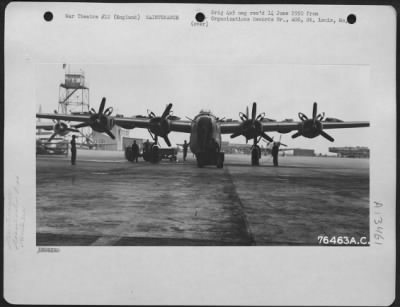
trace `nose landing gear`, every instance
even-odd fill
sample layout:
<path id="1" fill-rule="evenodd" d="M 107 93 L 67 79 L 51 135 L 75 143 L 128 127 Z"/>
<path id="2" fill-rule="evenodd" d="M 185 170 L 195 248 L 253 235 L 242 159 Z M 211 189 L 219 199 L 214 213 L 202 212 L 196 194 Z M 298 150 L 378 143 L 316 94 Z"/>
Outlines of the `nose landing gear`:
<path id="1" fill-rule="evenodd" d="M 199 168 L 201 168 L 206 165 L 216 165 L 217 168 L 223 168 L 224 158 L 224 152 L 221 152 L 218 143 L 214 141 L 213 145 L 209 147 L 207 151 L 199 152 L 196 155 L 197 163 Z"/>

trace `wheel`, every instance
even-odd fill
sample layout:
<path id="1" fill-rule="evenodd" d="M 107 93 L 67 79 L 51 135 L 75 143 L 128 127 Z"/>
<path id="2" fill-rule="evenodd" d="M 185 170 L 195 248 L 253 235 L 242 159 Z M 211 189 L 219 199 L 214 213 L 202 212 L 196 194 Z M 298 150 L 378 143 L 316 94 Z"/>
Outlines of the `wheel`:
<path id="1" fill-rule="evenodd" d="M 196 155 L 197 163 L 198 167 L 201 168 L 204 166 L 204 162 L 203 158 L 201 154 L 197 154 L 199 155 Z"/>
<path id="2" fill-rule="evenodd" d="M 154 163 L 158 163 L 159 161 L 159 147 L 156 145 L 154 145 L 151 150 L 151 162 Z"/>
<path id="3" fill-rule="evenodd" d="M 218 154 L 216 160 L 217 158 L 217 162 L 216 164 L 217 168 L 223 168 L 223 161 L 222 156 Z"/>
<path id="4" fill-rule="evenodd" d="M 128 146 L 125 150 L 125 156 L 128 161 L 132 162 L 133 160 L 133 153 L 131 148 L 129 147 Z"/>
<path id="5" fill-rule="evenodd" d="M 259 150 L 257 148 L 253 148 L 251 152 L 251 162 L 253 166 L 255 166 L 259 165 Z"/>

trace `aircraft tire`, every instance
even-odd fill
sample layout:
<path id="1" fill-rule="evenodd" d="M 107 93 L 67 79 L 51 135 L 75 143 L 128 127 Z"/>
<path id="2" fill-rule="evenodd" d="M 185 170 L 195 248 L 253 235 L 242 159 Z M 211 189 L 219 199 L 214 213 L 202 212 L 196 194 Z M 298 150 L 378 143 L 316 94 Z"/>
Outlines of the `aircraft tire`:
<path id="1" fill-rule="evenodd" d="M 259 151 L 255 148 L 253 148 L 251 152 L 251 162 L 253 166 L 258 166 L 259 164 Z"/>
<path id="2" fill-rule="evenodd" d="M 158 163 L 159 161 L 159 147 L 157 146 L 153 146 L 151 150 L 151 162 L 154 163 Z"/>
<path id="3" fill-rule="evenodd" d="M 223 168 L 223 160 L 221 156 L 219 155 L 217 156 L 217 160 L 216 167 L 219 168 Z"/>
<path id="4" fill-rule="evenodd" d="M 125 150 L 125 157 L 128 161 L 132 162 L 133 160 L 133 156 L 132 149 L 129 147 L 128 146 Z"/>
<path id="5" fill-rule="evenodd" d="M 201 154 L 197 154 L 199 155 L 196 155 L 197 164 L 199 168 L 201 168 L 205 165 L 204 164 L 203 158 Z"/>

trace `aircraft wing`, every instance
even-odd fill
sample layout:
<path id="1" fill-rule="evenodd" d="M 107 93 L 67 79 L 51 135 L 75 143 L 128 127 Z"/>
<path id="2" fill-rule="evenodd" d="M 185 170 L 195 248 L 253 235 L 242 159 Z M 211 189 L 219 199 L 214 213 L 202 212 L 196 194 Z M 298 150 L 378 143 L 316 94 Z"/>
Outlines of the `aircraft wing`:
<path id="1" fill-rule="evenodd" d="M 303 122 L 262 122 L 262 127 L 264 132 L 270 131 L 274 131 L 282 133 L 286 133 L 292 131 L 299 130 Z M 361 121 L 336 122 L 326 122 L 322 121 L 323 129 L 331 129 L 350 128 L 369 127 L 369 122 Z M 221 131 L 222 134 L 228 134 L 235 133 L 239 131 L 241 126 L 241 122 L 237 121 L 231 122 L 224 122 L 220 123 Z"/>
<path id="2" fill-rule="evenodd" d="M 229 134 L 237 132 L 241 125 L 241 122 L 237 121 L 233 121 L 229 122 L 222 122 L 220 123 L 221 133 L 224 134 Z"/>
<path id="3" fill-rule="evenodd" d="M 120 126 L 127 129 L 139 128 L 143 128 L 147 129 L 151 128 L 152 125 L 150 121 L 150 118 L 124 117 L 125 118 L 118 117 L 114 117 L 113 119 L 116 125 Z M 168 120 L 169 124 L 170 130 L 176 132 L 185 132 L 190 133 L 191 129 L 191 121 L 181 120 Z"/>
<path id="4" fill-rule="evenodd" d="M 323 126 L 323 129 L 333 129 L 346 128 L 350 128 L 369 127 L 370 126 L 369 122 L 361 121 L 349 121 L 347 122 L 322 122 Z"/>
<path id="5" fill-rule="evenodd" d="M 267 123 L 262 123 L 263 131 L 276 131 L 282 133 L 286 133 L 292 131 L 301 129 L 302 122 L 269 122 Z M 333 129 L 350 128 L 369 127 L 369 122 L 361 121 L 336 122 L 325 122 L 323 121 L 321 122 L 323 129 Z"/>
<path id="6" fill-rule="evenodd" d="M 55 123 L 36 123 L 36 129 L 52 130 L 53 130 L 54 124 Z"/>
<path id="7" fill-rule="evenodd" d="M 110 120 L 111 118 L 115 124 L 125 129 L 142 128 L 148 129 L 152 126 L 149 118 L 145 117 L 127 117 L 109 116 Z M 46 114 L 39 113 L 35 115 L 38 118 L 45 118 L 50 119 L 70 121 L 77 122 L 88 123 L 90 119 L 90 115 L 78 115 L 60 114 L 56 114 L 52 113 Z M 168 120 L 171 131 L 180 132 L 185 132 L 190 133 L 191 127 L 191 121 L 181 120 Z"/>
<path id="8" fill-rule="evenodd" d="M 74 115 L 64 114 L 44 113 L 37 113 L 36 116 L 38 118 L 43 118 L 59 120 L 71 121 L 82 122 L 88 122 L 90 118 L 90 115 Z"/>

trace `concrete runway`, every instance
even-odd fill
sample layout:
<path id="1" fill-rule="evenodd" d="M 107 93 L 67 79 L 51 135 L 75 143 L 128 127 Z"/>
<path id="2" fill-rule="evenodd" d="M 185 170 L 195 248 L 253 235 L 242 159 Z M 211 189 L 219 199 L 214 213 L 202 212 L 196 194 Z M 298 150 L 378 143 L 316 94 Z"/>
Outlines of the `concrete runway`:
<path id="1" fill-rule="evenodd" d="M 71 167 L 68 157 L 37 156 L 37 246 L 116 245 L 188 246 L 197 245 L 205 246 L 226 245 L 318 245 L 318 235 L 369 237 L 369 159 L 326 158 L 320 157 L 279 157 L 280 167 L 272 167 L 272 156 L 262 157 L 260 167 L 250 166 L 250 157 L 246 155 L 226 155 L 223 170 L 212 166 L 199 169 L 190 153 L 188 161 L 183 163 L 178 155 L 178 162 L 164 162 L 154 165 L 141 160 L 137 165 L 124 160 L 123 152 L 110 152 L 78 150 L 77 165 Z"/>

